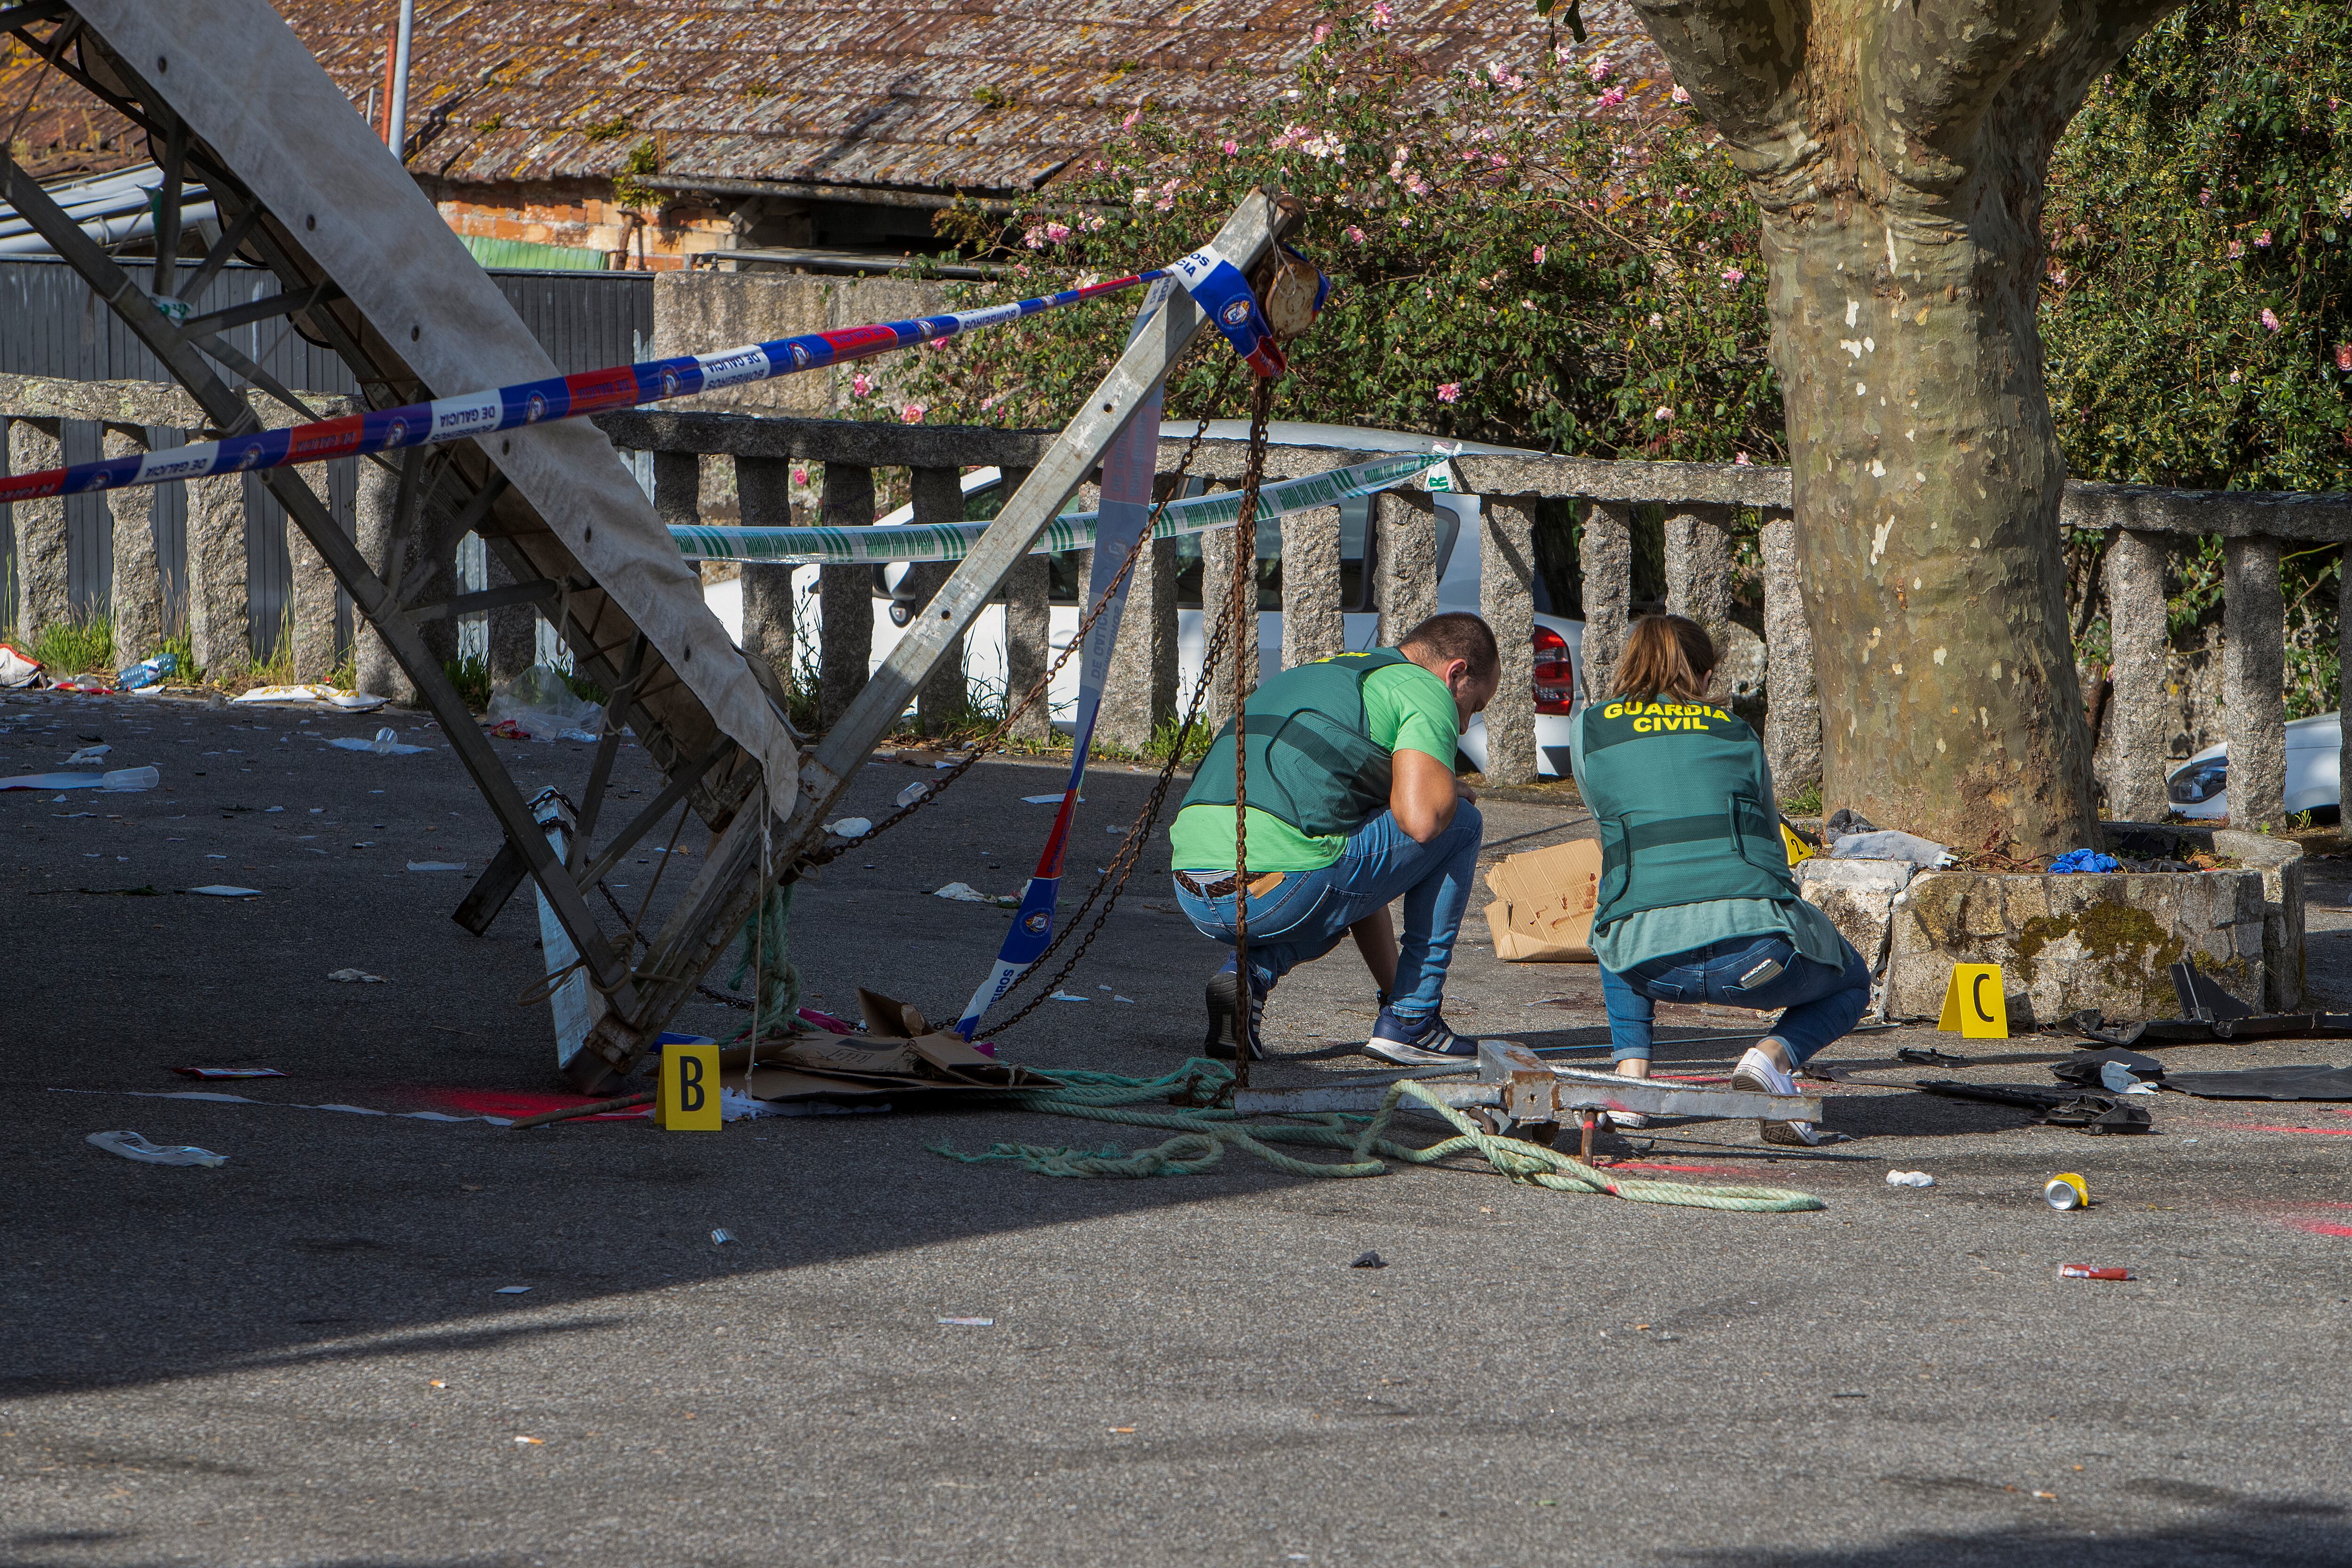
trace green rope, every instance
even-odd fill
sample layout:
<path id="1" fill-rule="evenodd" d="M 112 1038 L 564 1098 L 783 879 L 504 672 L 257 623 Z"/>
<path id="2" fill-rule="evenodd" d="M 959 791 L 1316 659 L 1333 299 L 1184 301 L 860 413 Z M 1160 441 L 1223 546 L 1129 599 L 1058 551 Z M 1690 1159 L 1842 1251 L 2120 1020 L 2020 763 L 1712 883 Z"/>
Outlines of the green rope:
<path id="1" fill-rule="evenodd" d="M 1780 1188 L 1694 1184 L 1616 1177 L 1534 1142 L 1488 1133 L 1417 1081 L 1392 1083 L 1376 1113 L 1369 1117 L 1334 1113 L 1244 1127 L 1228 1105 L 1234 1071 L 1223 1062 L 1195 1058 L 1176 1071 L 1153 1080 L 1062 1069 L 1032 1069 L 1061 1087 L 1008 1096 L 1004 1102 L 1015 1109 L 1171 1131 L 1178 1135 L 1157 1146 L 1127 1152 L 1115 1144 L 1095 1150 L 1003 1142 L 974 1155 L 938 1144 L 931 1152 L 965 1163 L 1011 1161 L 1044 1175 L 1084 1178 L 1185 1175 L 1211 1170 L 1236 1147 L 1286 1173 L 1317 1177 L 1365 1177 L 1388 1173 L 1386 1160 L 1423 1166 L 1471 1151 L 1512 1181 L 1558 1191 L 1611 1195 L 1633 1201 L 1740 1212 L 1804 1212 L 1826 1206 L 1813 1194 Z M 1458 1135 L 1419 1149 L 1384 1136 L 1407 1096 L 1433 1110 L 1455 1128 Z M 1346 1150 L 1349 1157 L 1334 1163 L 1302 1160 L 1268 1146 L 1280 1142 Z M 1130 1110 L 1143 1101 L 1181 1097 L 1198 1109 Z"/>
<path id="2" fill-rule="evenodd" d="M 758 973 L 760 994 L 754 997 L 751 1020 L 728 1037 L 728 1042 L 766 1037 L 772 1031 L 789 1031 L 799 1005 L 802 981 L 788 957 L 788 921 L 795 883 L 784 883 L 769 889 L 761 907 L 742 926 L 738 963 L 729 980 L 730 987 L 740 988 L 747 976 Z"/>

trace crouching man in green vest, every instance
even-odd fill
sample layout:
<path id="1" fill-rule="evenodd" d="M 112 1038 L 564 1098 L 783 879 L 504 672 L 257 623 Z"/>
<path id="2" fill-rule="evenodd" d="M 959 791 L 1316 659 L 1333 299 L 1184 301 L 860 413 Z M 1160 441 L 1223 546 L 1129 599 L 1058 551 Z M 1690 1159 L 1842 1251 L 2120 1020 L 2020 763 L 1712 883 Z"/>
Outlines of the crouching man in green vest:
<path id="1" fill-rule="evenodd" d="M 1731 1080 L 1737 1089 L 1793 1095 L 1793 1068 L 1854 1026 L 1869 1002 L 1869 967 L 1819 909 L 1801 898 L 1790 871 L 1769 767 L 1755 731 L 1742 720 L 1705 701 L 1717 655 L 1705 629 L 1682 616 L 1645 616 L 1632 627 L 1606 702 L 1588 702 L 1571 733 L 1572 764 L 1582 797 L 1599 823 L 1603 861 L 1592 931 L 1619 1073 L 1647 1078 L 1655 1001 L 1703 1002 L 1755 1009 L 1784 1009 L 1769 1035 L 1742 1056 Z M 1769 1142 L 1811 1145 L 1821 1139 L 1804 1121 L 1764 1121 L 1761 1134 Z M 1644 1119 L 1612 1111 L 1612 1122 L 1640 1126 Z"/>
<path id="2" fill-rule="evenodd" d="M 1231 947 L 1236 940 L 1236 900 L 1246 899 L 1247 988 L 1232 956 L 1207 984 L 1208 1054 L 1227 1058 L 1263 1055 L 1258 1030 L 1265 998 L 1276 979 L 1353 936 L 1380 991 L 1380 1013 L 1368 1048 L 1399 1063 L 1443 1063 L 1475 1054 L 1474 1042 L 1457 1040 L 1439 1016 L 1447 963 L 1471 895 L 1483 825 L 1471 794 L 1459 786 L 1453 767 L 1460 731 L 1494 697 L 1500 672 L 1495 635 L 1476 615 L 1449 612 L 1421 622 L 1397 648 L 1349 654 L 1286 669 L 1264 682 L 1244 706 L 1247 889 L 1236 887 L 1234 742 L 1230 721 L 1201 763 L 1170 832 L 1177 900 L 1201 932 Z M 1387 907 L 1401 897 L 1405 904 L 1401 951 Z"/>

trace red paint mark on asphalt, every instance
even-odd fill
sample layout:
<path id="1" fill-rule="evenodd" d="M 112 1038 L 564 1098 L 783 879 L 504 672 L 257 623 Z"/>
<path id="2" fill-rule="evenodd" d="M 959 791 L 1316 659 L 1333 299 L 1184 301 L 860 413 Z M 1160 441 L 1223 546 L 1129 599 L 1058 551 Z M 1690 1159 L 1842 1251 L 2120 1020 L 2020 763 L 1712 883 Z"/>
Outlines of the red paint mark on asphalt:
<path id="1" fill-rule="evenodd" d="M 425 1091 L 435 1109 L 455 1113 L 498 1116 L 518 1121 L 547 1111 L 593 1103 L 593 1097 L 555 1093 L 494 1090 L 435 1089 Z M 587 1121 L 640 1119 L 649 1114 L 651 1107 L 640 1107 L 577 1119 Z"/>
<path id="2" fill-rule="evenodd" d="M 2290 1219 L 2284 1222 L 2290 1226 L 2311 1234 L 2334 1237 L 2352 1237 L 2352 1226 L 2316 1220 Z"/>

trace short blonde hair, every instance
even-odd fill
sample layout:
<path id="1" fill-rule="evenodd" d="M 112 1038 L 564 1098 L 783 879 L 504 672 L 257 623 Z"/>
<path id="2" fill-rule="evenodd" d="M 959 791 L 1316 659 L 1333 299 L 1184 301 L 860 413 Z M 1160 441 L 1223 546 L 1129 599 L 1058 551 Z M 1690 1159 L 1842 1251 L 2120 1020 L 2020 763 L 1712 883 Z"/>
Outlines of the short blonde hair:
<path id="1" fill-rule="evenodd" d="M 1650 615 L 1639 618 L 1633 626 L 1615 668 L 1612 696 L 1647 700 L 1663 696 L 1693 701 L 1704 700 L 1718 657 L 1707 632 L 1695 621 L 1675 615 Z"/>

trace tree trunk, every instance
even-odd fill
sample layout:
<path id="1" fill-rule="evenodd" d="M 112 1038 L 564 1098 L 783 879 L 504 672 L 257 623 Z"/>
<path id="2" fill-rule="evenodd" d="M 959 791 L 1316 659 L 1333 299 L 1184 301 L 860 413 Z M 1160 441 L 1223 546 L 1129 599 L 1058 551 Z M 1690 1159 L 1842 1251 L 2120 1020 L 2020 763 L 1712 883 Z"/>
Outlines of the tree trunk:
<path id="1" fill-rule="evenodd" d="M 1633 0 L 1696 110 L 1722 133 L 1762 211 L 1776 367 L 1785 404 L 1799 556 L 1820 687 L 1824 803 L 1969 850 L 2059 851 L 2090 843 L 2095 823 L 2089 752 L 2065 612 L 2058 510 L 2065 473 L 2050 415 L 2037 325 L 2042 188 L 2050 149 L 2090 87 L 2175 0 Z"/>

